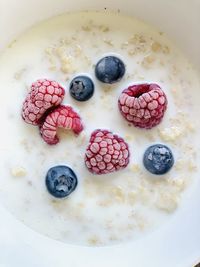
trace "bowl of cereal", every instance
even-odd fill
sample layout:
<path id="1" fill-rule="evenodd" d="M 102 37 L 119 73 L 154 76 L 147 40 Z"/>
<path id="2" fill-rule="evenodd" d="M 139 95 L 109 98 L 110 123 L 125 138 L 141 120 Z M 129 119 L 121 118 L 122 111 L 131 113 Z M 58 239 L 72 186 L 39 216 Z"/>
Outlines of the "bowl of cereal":
<path id="1" fill-rule="evenodd" d="M 0 263 L 6 266 L 55 266 L 81 266 L 83 261 L 87 266 L 119 266 L 188 267 L 194 265 L 199 259 L 199 240 L 198 227 L 200 222 L 199 201 L 199 138 L 200 129 L 198 121 L 200 80 L 199 75 L 199 10 L 200 4 L 193 0 L 189 5 L 186 0 L 169 3 L 162 1 L 103 1 L 99 2 L 79 0 L 69 4 L 64 1 L 17 1 L 9 0 L 2 4 L 0 55 L 1 105 L 1 114 L 2 128 L 0 141 L 1 165 L 0 207 L 1 221 L 0 233 L 2 257 Z"/>

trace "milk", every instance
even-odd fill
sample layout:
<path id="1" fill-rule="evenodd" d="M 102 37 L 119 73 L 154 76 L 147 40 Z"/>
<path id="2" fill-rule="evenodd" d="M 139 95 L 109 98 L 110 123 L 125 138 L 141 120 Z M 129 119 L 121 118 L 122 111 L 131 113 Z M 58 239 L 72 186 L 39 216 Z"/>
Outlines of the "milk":
<path id="1" fill-rule="evenodd" d="M 0 151 L 1 158 L 0 167 L 1 171 L 0 200 L 14 216 L 33 229 L 52 238 L 69 243 L 85 245 L 110 245 L 137 239 L 144 236 L 170 220 L 184 203 L 184 197 L 192 192 L 197 174 L 198 151 L 200 147 L 197 137 L 199 133 L 197 121 L 200 110 L 198 103 L 200 84 L 197 72 L 191 64 L 163 33 L 140 21 L 114 13 L 83 12 L 62 15 L 36 25 L 13 41 L 0 55 L 0 70 L 1 128 Z M 54 146 L 49 146 L 42 140 L 37 127 L 25 123 L 21 117 L 22 105 L 32 82 L 40 78 L 48 78 L 58 81 L 66 90 L 64 104 L 69 104 L 80 113 L 85 127 L 83 132 L 77 137 L 66 130 L 59 131 L 60 143 Z M 128 86 L 138 82 L 154 82 L 159 84 L 165 92 L 169 102 L 167 111 L 161 124 L 151 130 L 138 129 L 127 124 L 118 111 L 117 101 L 121 91 Z M 130 163 L 126 169 L 108 175 L 96 176 L 88 172 L 84 162 L 84 154 L 92 131 L 99 128 L 106 129 L 118 134 L 128 142 L 131 154 Z M 59 164 L 63 164 L 71 167 L 78 176 L 78 188 L 66 199 L 56 199 L 47 192 L 45 185 L 45 176 L 49 168 Z M 164 176 L 153 176 L 144 169 L 142 159 L 145 149 L 153 143 L 163 143 L 171 148 L 175 157 L 175 164 L 172 170 Z M 96 80 L 94 73 L 94 66 L 104 55 L 118 55 L 126 64 L 126 74 L 121 81 L 113 85 L 105 85 Z M 87 102 L 77 102 L 70 97 L 69 90 L 70 81 L 78 74 L 88 74 L 95 83 L 95 95 Z"/>

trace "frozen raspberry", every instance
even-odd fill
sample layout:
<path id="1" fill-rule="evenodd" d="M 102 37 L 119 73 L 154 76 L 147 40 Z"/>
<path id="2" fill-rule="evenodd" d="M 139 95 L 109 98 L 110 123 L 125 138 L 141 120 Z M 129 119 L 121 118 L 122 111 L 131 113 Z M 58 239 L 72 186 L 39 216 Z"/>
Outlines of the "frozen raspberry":
<path id="1" fill-rule="evenodd" d="M 85 159 L 85 163 L 89 171 L 95 174 L 105 174 L 113 172 L 124 168 L 128 165 L 130 153 L 129 152 L 128 144 L 120 137 L 107 130 L 95 130 L 91 135 L 89 144 L 86 150 Z"/>
<path id="2" fill-rule="evenodd" d="M 46 143 L 50 145 L 56 144 L 60 141 L 57 135 L 57 128 L 62 128 L 72 130 L 75 134 L 79 134 L 83 129 L 83 125 L 80 117 L 70 106 L 66 106 L 60 105 L 60 106 L 51 111 L 47 116 L 44 121 L 40 128 L 40 132 L 43 139 Z"/>
<path id="3" fill-rule="evenodd" d="M 43 115 L 47 112 L 46 111 L 50 109 L 59 105 L 62 101 L 64 97 L 65 91 L 63 87 L 59 85 L 56 81 L 53 81 L 45 79 L 39 79 L 31 85 L 31 89 L 26 98 L 23 104 L 22 113 L 22 117 L 24 120 L 26 122 L 33 125 L 38 125 L 41 123 Z"/>
<path id="4" fill-rule="evenodd" d="M 120 96 L 118 101 L 118 105 L 121 113 L 126 120 L 131 123 L 137 127 L 149 129 L 159 124 L 163 117 L 167 107 L 167 99 L 165 94 L 162 90 L 159 85 L 155 84 L 149 84 L 139 84 L 131 86 L 124 90 Z"/>

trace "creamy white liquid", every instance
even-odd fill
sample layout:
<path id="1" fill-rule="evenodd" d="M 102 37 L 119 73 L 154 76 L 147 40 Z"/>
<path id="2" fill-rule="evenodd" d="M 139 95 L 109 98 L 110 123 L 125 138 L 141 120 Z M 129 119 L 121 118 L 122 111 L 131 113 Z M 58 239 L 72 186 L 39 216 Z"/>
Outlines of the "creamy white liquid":
<path id="1" fill-rule="evenodd" d="M 41 23 L 30 29 L 6 48 L 0 57 L 0 97 L 1 101 L 0 110 L 1 115 L 0 164 L 1 181 L 0 186 L 0 200 L 16 217 L 35 230 L 50 237 L 69 243 L 92 245 L 107 245 L 125 241 L 129 241 L 144 235 L 168 220 L 175 212 L 183 200 L 184 192 L 194 179 L 197 172 L 197 153 L 200 147 L 197 138 L 199 132 L 196 122 L 200 109 L 198 102 L 200 82 L 196 71 L 173 44 L 161 33 L 140 21 L 117 14 L 89 13 L 65 14 Z M 55 146 L 50 146 L 44 143 L 39 134 L 38 128 L 27 124 L 21 118 L 22 103 L 32 82 L 40 78 L 47 78 L 56 80 L 66 88 L 64 103 L 70 104 L 81 114 L 85 127 L 84 131 L 78 138 L 66 131 L 60 131 L 60 143 Z M 118 97 L 121 91 L 131 84 L 145 81 L 158 83 L 166 93 L 169 103 L 164 119 L 159 126 L 151 130 L 143 130 L 128 126 L 126 122 L 119 113 L 117 103 Z M 128 142 L 131 154 L 130 163 L 126 169 L 109 175 L 96 176 L 89 173 L 84 164 L 84 153 L 90 137 L 91 132 L 98 128 L 108 129 L 120 135 Z M 64 164 L 69 166 L 76 172 L 79 182 L 77 189 L 66 199 L 57 200 L 48 193 L 45 187 L 45 176 L 49 168 L 58 164 Z M 145 149 L 153 143 L 164 143 L 172 149 L 175 157 L 175 165 L 167 175 L 155 177 L 143 169 L 142 158 Z M 126 74 L 120 82 L 110 86 L 104 85 L 95 79 L 94 72 L 94 65 L 102 57 L 108 54 L 116 54 L 120 56 L 126 65 Z M 89 101 L 82 103 L 76 101 L 71 98 L 68 91 L 70 81 L 75 75 L 85 73 L 92 77 L 95 84 L 95 94 Z"/>

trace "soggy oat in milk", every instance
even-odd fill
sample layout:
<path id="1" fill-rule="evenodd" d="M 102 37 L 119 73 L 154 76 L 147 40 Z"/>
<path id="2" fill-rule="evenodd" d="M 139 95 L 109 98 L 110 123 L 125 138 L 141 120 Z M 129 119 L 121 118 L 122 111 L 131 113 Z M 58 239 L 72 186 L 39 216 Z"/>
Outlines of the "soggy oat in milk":
<path id="1" fill-rule="evenodd" d="M 156 228 L 171 217 L 183 201 L 184 192 L 195 178 L 197 171 L 197 153 L 199 146 L 197 139 L 199 132 L 197 128 L 198 100 L 198 91 L 200 87 L 198 76 L 194 69 L 176 48 L 166 38 L 164 34 L 137 20 L 117 14 L 89 13 L 67 14 L 51 19 L 34 27 L 21 36 L 1 54 L 0 61 L 1 131 L 0 149 L 1 157 L 1 173 L 0 196 L 1 201 L 16 217 L 35 230 L 50 237 L 66 242 L 78 244 L 101 245 L 108 245 L 135 239 Z M 70 81 L 76 74 L 85 73 L 90 75 L 95 83 L 95 94 L 90 100 L 84 103 L 74 101 L 67 91 L 63 102 L 70 104 L 79 111 L 85 125 L 85 129 L 78 138 L 66 131 L 60 131 L 61 141 L 57 146 L 49 146 L 44 143 L 39 135 L 38 128 L 24 123 L 21 117 L 21 111 L 22 103 L 32 82 L 39 78 L 45 78 L 54 79 L 62 84 L 65 88 L 69 87 Z M 152 81 L 158 83 L 163 89 L 167 95 L 169 102 L 167 111 L 161 124 L 151 130 L 143 130 L 128 126 L 118 112 L 117 101 L 120 92 L 128 85 L 139 81 Z M 108 129 L 122 136 L 129 144 L 131 155 L 130 163 L 126 169 L 107 175 L 95 176 L 88 172 L 84 164 L 84 154 L 91 132 L 98 128 Z M 58 164 L 70 165 L 76 173 L 79 180 L 79 184 L 75 192 L 65 199 L 59 200 L 53 198 L 47 193 L 44 182 L 46 173 L 49 168 Z M 152 144 L 160 142 L 168 146 L 173 150 L 175 158 L 175 164 L 172 170 L 164 176 L 152 176 L 143 168 L 142 159 L 145 148 Z M 103 85 L 95 79 L 94 72 L 95 63 L 105 54 L 116 54 L 120 56 L 126 65 L 126 74 L 120 82 L 113 85 Z"/>

